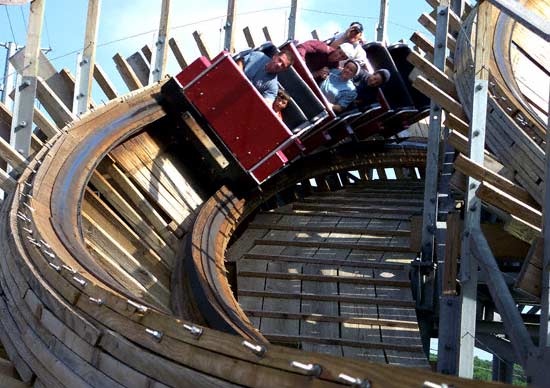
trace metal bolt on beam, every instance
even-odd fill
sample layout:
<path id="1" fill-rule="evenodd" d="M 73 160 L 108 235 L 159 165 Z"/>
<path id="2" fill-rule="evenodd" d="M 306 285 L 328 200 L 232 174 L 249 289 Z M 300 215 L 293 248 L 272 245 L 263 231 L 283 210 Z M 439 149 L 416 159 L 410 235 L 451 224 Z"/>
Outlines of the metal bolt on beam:
<path id="1" fill-rule="evenodd" d="M 142 313 L 146 313 L 148 310 L 149 309 L 145 306 L 133 301 L 128 299 L 127 302 L 130 306 L 134 307 L 138 312 Z"/>
<path id="2" fill-rule="evenodd" d="M 245 340 L 241 344 L 250 350 L 255 354 L 260 357 L 261 357 L 265 354 L 266 350 L 267 349 L 263 346 L 259 345 L 255 345 Z"/>
<path id="3" fill-rule="evenodd" d="M 353 387 L 362 388 L 371 388 L 371 386 L 370 381 L 366 379 L 364 380 L 341 373 L 338 375 L 338 379 L 343 382 L 349 384 Z"/>
<path id="4" fill-rule="evenodd" d="M 183 324 L 183 327 L 188 331 L 194 336 L 198 339 L 203 333 L 203 328 L 192 325 Z"/>
<path id="5" fill-rule="evenodd" d="M 73 276 L 73 280 L 79 284 L 79 285 L 83 287 L 86 286 L 87 282 L 87 281 L 83 279 L 76 276 Z"/>
<path id="6" fill-rule="evenodd" d="M 317 377 L 321 375 L 322 369 L 322 367 L 318 364 L 306 364 L 296 361 L 292 361 L 290 365 L 295 368 L 299 369 L 307 373 L 308 375 Z"/>
<path id="7" fill-rule="evenodd" d="M 159 343 L 163 336 L 163 333 L 160 331 L 155 330 L 148 328 L 146 328 L 145 331 L 152 336 L 153 336 Z"/>
<path id="8" fill-rule="evenodd" d="M 60 266 L 55 264 L 51 262 L 49 262 L 49 266 L 55 270 L 56 272 L 60 272 L 61 271 L 61 267 Z"/>
<path id="9" fill-rule="evenodd" d="M 71 267 L 68 266 L 64 264 L 63 263 L 62 268 L 73 274 L 76 274 L 77 272 L 76 270 Z"/>
<path id="10" fill-rule="evenodd" d="M 103 300 L 99 298 L 89 297 L 89 301 L 98 305 L 103 305 L 104 303 L 104 301 Z"/>

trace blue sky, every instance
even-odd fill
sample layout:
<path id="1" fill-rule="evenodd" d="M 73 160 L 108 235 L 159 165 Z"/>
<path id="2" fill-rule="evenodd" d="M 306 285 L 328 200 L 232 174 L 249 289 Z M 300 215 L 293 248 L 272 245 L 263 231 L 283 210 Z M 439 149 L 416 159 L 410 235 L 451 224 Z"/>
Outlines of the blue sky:
<path id="1" fill-rule="evenodd" d="M 102 0 L 97 55 L 97 60 L 107 72 L 122 94 L 127 91 L 120 80 L 111 57 L 118 52 L 126 58 L 146 44 L 152 45 L 155 40 L 155 32 L 158 28 L 161 0 Z M 42 48 L 53 48 L 47 55 L 58 70 L 65 67 L 75 74 L 76 55 L 83 45 L 88 0 L 46 0 L 46 7 L 42 38 Z M 365 37 L 369 40 L 374 38 L 379 11 L 379 1 L 341 2 L 322 0 L 299 0 L 297 35 L 298 40 L 310 39 L 312 30 L 317 29 L 321 38 L 329 37 L 335 32 L 343 30 L 352 21 L 361 21 L 365 28 Z M 191 33 L 196 30 L 202 33 L 211 51 L 216 54 L 222 47 L 227 0 L 185 1 L 172 0 L 171 31 L 188 59 L 193 59 L 199 55 Z M 291 0 L 256 1 L 252 0 L 237 0 L 237 50 L 246 48 L 242 29 L 248 25 L 257 44 L 264 41 L 262 27 L 267 26 L 276 44 L 285 40 Z M 392 0 L 389 5 L 388 36 L 390 42 L 409 38 L 415 30 L 423 30 L 416 21 L 421 13 L 430 11 L 430 7 L 425 1 Z M 20 6 L 0 6 L 0 42 L 14 41 L 24 47 L 26 36 L 26 26 L 28 15 L 28 5 Z M 6 49 L 0 48 L 0 77 L 3 77 L 3 66 Z M 174 60 L 169 59 L 168 71 L 173 74 L 179 70 Z M 103 96 L 94 91 L 94 98 L 101 100 Z"/>

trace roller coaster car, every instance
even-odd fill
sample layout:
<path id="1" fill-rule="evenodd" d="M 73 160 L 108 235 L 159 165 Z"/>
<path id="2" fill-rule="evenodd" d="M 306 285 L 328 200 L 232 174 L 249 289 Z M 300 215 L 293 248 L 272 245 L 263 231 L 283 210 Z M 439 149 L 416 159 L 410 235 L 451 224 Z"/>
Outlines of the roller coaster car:
<path id="1" fill-rule="evenodd" d="M 337 118 L 292 42 L 288 42 L 279 49 L 293 52 L 295 59 L 294 64 L 286 71 L 278 74 L 279 87 L 285 90 L 291 97 L 288 107 L 283 112 L 283 121 L 279 120 L 271 108 L 239 68 L 236 62 L 240 56 L 233 57 L 226 52 L 221 53 L 211 61 L 201 56 L 163 86 L 162 92 L 169 106 L 181 112 L 187 126 L 221 168 L 235 168 L 246 173 L 256 184 L 260 184 L 300 156 L 314 152 L 323 146 L 337 143 L 350 136 L 359 140 L 378 133 L 388 137 L 406 128 L 408 120 L 418 113 L 415 102 L 409 93 L 410 85 L 401 78 L 410 72 L 409 68 L 398 69 L 387 49 L 378 42 L 364 46 L 374 68 L 387 68 L 391 74 L 390 82 L 378 92 L 378 102 L 366 107 L 349 111 Z M 271 56 L 279 50 L 269 42 L 255 49 Z M 401 49 L 395 51 L 398 59 L 408 53 Z"/>
<path id="2" fill-rule="evenodd" d="M 283 121 L 279 120 L 272 110 L 239 68 L 234 59 L 225 51 L 210 61 L 204 57 L 199 58 L 164 85 L 162 92 L 170 104 L 192 116 L 203 135 L 209 138 L 211 146 L 204 145 L 212 153 L 212 142 L 216 147 L 218 153 L 235 162 L 258 184 L 262 182 L 282 168 L 290 161 L 300 156 L 305 149 L 300 139 L 304 136 L 320 122 L 334 117 L 292 66 L 288 71 L 279 74 L 279 83 L 292 97 L 292 101 L 284 112 Z M 292 44 L 288 43 L 284 49 L 293 51 L 298 55 Z M 273 50 L 273 46 L 259 49 Z"/>

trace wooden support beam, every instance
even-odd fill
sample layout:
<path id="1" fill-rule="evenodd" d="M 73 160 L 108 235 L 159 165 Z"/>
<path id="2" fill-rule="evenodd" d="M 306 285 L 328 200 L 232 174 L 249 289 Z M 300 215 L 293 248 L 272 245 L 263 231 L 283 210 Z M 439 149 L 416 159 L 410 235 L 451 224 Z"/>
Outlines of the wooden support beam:
<path id="1" fill-rule="evenodd" d="M 482 270 L 487 276 L 487 282 L 490 293 L 504 324 L 506 333 L 510 338 L 518 359 L 522 365 L 526 365 L 527 359 L 534 349 L 534 344 L 526 328 L 517 306 L 513 298 L 498 266 L 489 246 L 480 229 L 475 230 L 471 235 L 473 255 L 474 253 Z"/>
<path id="2" fill-rule="evenodd" d="M 290 14 L 288 20 L 289 24 L 288 25 L 288 31 L 287 40 L 294 40 L 295 38 L 296 31 L 296 27 L 298 16 L 298 6 L 299 1 L 297 0 L 291 0 L 291 5 Z"/>
<path id="3" fill-rule="evenodd" d="M 316 40 L 320 40 L 319 37 L 317 30 L 316 31 L 315 29 L 311 31 L 312 38 Z"/>
<path id="4" fill-rule="evenodd" d="M 61 100 L 44 80 L 39 77 L 37 80 L 37 85 L 36 96 L 55 123 L 59 128 L 64 127 L 68 123 L 76 119 L 76 117 Z"/>
<path id="5" fill-rule="evenodd" d="M 419 23 L 429 31 L 433 34 L 435 34 L 436 28 L 436 22 L 430 15 L 423 13 L 418 20 Z M 447 34 L 447 45 L 450 50 L 454 52 L 456 49 L 456 38 L 449 34 Z"/>
<path id="6" fill-rule="evenodd" d="M 88 110 L 91 99 L 93 75 L 95 60 L 96 45 L 98 30 L 101 2 L 101 0 L 88 0 L 88 6 L 84 44 L 84 49 L 82 54 L 79 58 L 77 65 L 77 73 L 76 82 L 74 90 L 73 111 L 76 115 L 80 115 Z"/>
<path id="7" fill-rule="evenodd" d="M 243 31 L 247 45 L 251 48 L 252 48 L 256 47 L 255 43 L 252 37 L 252 35 L 248 26 L 244 28 Z"/>
<path id="8" fill-rule="evenodd" d="M 416 46 L 424 52 L 430 54 L 431 57 L 433 57 L 434 50 L 434 46 L 430 39 L 429 40 L 426 36 L 419 32 L 415 32 L 410 39 Z M 447 69 L 454 69 L 454 64 L 453 60 L 447 57 L 445 61 Z"/>
<path id="9" fill-rule="evenodd" d="M 10 176 L 2 169 L 0 169 L 0 189 L 6 192 L 10 192 L 11 190 L 15 189 L 16 185 L 16 181 Z"/>
<path id="10" fill-rule="evenodd" d="M 447 113 L 444 123 L 445 126 L 449 128 L 453 129 L 457 131 L 461 134 L 466 137 L 468 137 L 469 130 L 469 126 L 468 123 L 459 118 L 455 115 L 451 113 Z"/>
<path id="11" fill-rule="evenodd" d="M 476 194 L 482 201 L 486 202 L 511 214 L 540 230 L 542 225 L 542 212 L 515 198 L 487 182 L 482 182 L 477 190 Z"/>
<path id="12" fill-rule="evenodd" d="M 16 149 L 25 156 L 29 156 L 30 150 L 34 109 L 34 101 L 36 97 L 38 69 L 39 65 L 38 61 L 40 50 L 40 46 L 43 18 L 45 7 L 45 0 L 36 0 L 31 3 L 30 8 L 26 45 L 20 82 L 18 82 L 17 91 L 15 97 L 14 119 L 12 122 L 12 132 L 14 135 L 13 143 Z"/>
<path id="13" fill-rule="evenodd" d="M 188 63 L 175 39 L 173 37 L 169 39 L 169 45 L 172 52 L 178 64 L 181 68 L 181 69 L 185 69 L 188 65 Z"/>
<path id="14" fill-rule="evenodd" d="M 407 60 L 423 73 L 426 77 L 428 79 L 432 81 L 443 91 L 458 101 L 458 97 L 456 92 L 456 88 L 453 80 L 442 71 L 416 52 L 412 51 L 407 58 Z"/>
<path id="15" fill-rule="evenodd" d="M 441 107 L 447 111 L 452 113 L 462 120 L 466 121 L 467 118 L 462 108 L 461 103 L 439 88 L 422 76 L 418 76 L 413 82 L 413 86 L 421 92 L 437 102 Z"/>
<path id="16" fill-rule="evenodd" d="M 386 34 L 387 14 L 388 4 L 388 0 L 380 0 L 380 5 L 379 20 L 376 29 L 377 36 L 376 38 L 378 42 L 385 42 Z"/>
<path id="17" fill-rule="evenodd" d="M 143 87 L 143 85 L 134 71 L 125 59 L 118 53 L 113 57 L 117 69 L 126 85 L 129 89 L 131 91 L 139 89 Z"/>
<path id="18" fill-rule="evenodd" d="M 449 10 L 449 33 L 456 39 L 460 30 L 461 26 L 461 21 L 459 17 L 450 9 Z M 435 20 L 436 16 L 436 11 L 435 9 L 428 15 Z"/>
<path id="19" fill-rule="evenodd" d="M 224 48 L 231 53 L 234 53 L 235 49 L 234 44 L 235 46 L 235 32 L 237 4 L 237 0 L 228 0 L 228 6 L 227 11 L 226 22 L 224 27 L 225 31 Z"/>
<path id="20" fill-rule="evenodd" d="M 536 297 L 536 298 L 540 298 L 541 294 L 541 285 L 544 248 L 544 239 L 538 236 L 533 242 L 529 251 L 522 264 L 521 270 L 516 280 L 515 287 Z"/>
<path id="21" fill-rule="evenodd" d="M 126 58 L 127 63 L 132 69 L 138 78 L 140 80 L 141 84 L 145 86 L 149 84 L 150 71 L 150 67 L 143 55 L 139 50 Z"/>
<path id="22" fill-rule="evenodd" d="M 109 79 L 104 71 L 99 64 L 95 63 L 93 76 L 96 81 L 108 99 L 113 99 L 119 96 L 113 83 Z"/>
<path id="23" fill-rule="evenodd" d="M 262 29 L 262 30 L 264 34 L 265 40 L 269 42 L 272 42 L 272 39 L 267 26 L 264 26 Z"/>
<path id="24" fill-rule="evenodd" d="M 222 169 L 228 166 L 229 162 L 222 153 L 196 121 L 192 115 L 187 112 L 182 113 L 182 118 L 187 125 L 201 143 L 206 149 L 212 157 Z"/>
<path id="25" fill-rule="evenodd" d="M 527 191 L 506 178 L 494 172 L 482 165 L 473 161 L 461 153 L 457 157 L 454 163 L 455 168 L 464 174 L 472 177 L 479 181 L 489 183 L 493 185 L 497 188 L 505 192 L 509 195 L 526 204 L 534 208 L 538 208 L 538 205 Z"/>
<path id="26" fill-rule="evenodd" d="M 202 35 L 203 34 L 198 31 L 194 31 L 193 34 L 194 39 L 201 54 L 203 56 L 209 60 L 213 59 L 204 41 L 203 40 Z"/>
<path id="27" fill-rule="evenodd" d="M 141 51 L 145 58 L 148 63 L 150 64 L 152 59 L 152 53 L 151 49 L 148 44 L 145 44 L 141 49 Z"/>
<path id="28" fill-rule="evenodd" d="M 22 173 L 28 163 L 26 159 L 22 154 L 17 151 L 7 142 L 2 138 L 0 138 L 0 158 L 7 162 L 11 167 L 19 173 Z"/>
<path id="29" fill-rule="evenodd" d="M 450 212 L 447 219 L 447 231 L 445 251 L 445 262 L 442 283 L 442 291 L 443 295 L 454 296 L 458 293 L 456 288 L 457 284 L 458 260 L 460 253 L 461 235 L 462 223 L 460 219 L 460 212 Z"/>
<path id="30" fill-rule="evenodd" d="M 149 83 L 157 82 L 161 80 L 166 73 L 166 66 L 168 47 L 167 42 L 170 23 L 170 10 L 171 0 L 162 0 L 160 20 L 159 25 L 158 37 L 155 44 L 154 59 L 151 60 L 151 70 Z"/>

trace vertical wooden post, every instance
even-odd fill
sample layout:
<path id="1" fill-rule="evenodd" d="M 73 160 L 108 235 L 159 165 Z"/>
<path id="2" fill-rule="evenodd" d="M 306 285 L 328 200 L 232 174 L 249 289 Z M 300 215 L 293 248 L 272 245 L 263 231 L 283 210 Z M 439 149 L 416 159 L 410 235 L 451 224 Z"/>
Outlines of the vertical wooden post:
<path id="1" fill-rule="evenodd" d="M 153 52 L 153 57 L 151 60 L 149 83 L 158 82 L 165 75 L 165 71 L 168 47 L 167 43 L 170 18 L 170 8 L 171 0 L 163 0 L 162 3 L 161 13 L 158 36 L 155 49 Z"/>
<path id="2" fill-rule="evenodd" d="M 550 274 L 550 187 L 550 95 L 549 97 L 549 107 L 547 119 L 545 167 L 545 178 L 544 183 L 545 187 L 544 194 L 543 233 L 544 249 L 543 258 L 541 290 L 541 310 L 539 336 L 539 347 L 541 350 L 550 348 Z"/>
<path id="3" fill-rule="evenodd" d="M 294 40 L 295 38 L 295 34 L 296 26 L 298 11 L 298 0 L 291 0 L 291 7 L 289 19 L 288 34 L 288 40 Z"/>
<path id="4" fill-rule="evenodd" d="M 79 55 L 78 59 L 74 92 L 72 112 L 77 115 L 80 115 L 88 110 L 92 89 L 93 74 L 95 62 L 95 54 L 101 3 L 101 0 L 88 0 L 88 7 L 86 27 L 83 53 Z"/>
<path id="5" fill-rule="evenodd" d="M 227 50 L 231 53 L 233 53 L 235 49 L 234 46 L 234 41 L 236 13 L 236 6 L 237 8 L 236 0 L 228 0 L 228 7 L 227 12 L 226 23 L 224 27 L 225 31 L 225 35 L 224 46 L 225 50 Z"/>
<path id="6" fill-rule="evenodd" d="M 470 244 L 470 236 L 474 228 L 479 228 L 480 220 L 481 201 L 475 196 L 480 182 L 468 176 L 467 185 L 465 215 L 463 237 L 461 247 L 461 271 L 460 276 L 462 283 L 460 333 L 460 346 L 458 372 L 460 377 L 473 378 L 473 355 L 475 343 L 476 308 L 477 298 L 478 263 L 471 251 Z M 484 160 L 485 133 L 487 106 L 488 80 L 489 75 L 488 64 L 491 47 L 488 43 L 492 41 L 489 36 L 490 30 L 490 16 L 492 8 L 488 2 L 482 1 L 478 6 L 476 36 L 475 44 L 474 71 L 475 77 L 472 115 L 469 134 L 470 157 L 473 161 L 482 165 Z"/>
<path id="7" fill-rule="evenodd" d="M 438 181 L 440 144 L 441 136 L 442 108 L 433 101 L 431 103 L 429 129 L 427 159 L 426 164 L 423 212 L 422 241 L 422 261 L 433 261 L 434 240 L 437 218 L 437 191 Z M 446 46 L 448 25 L 448 0 L 442 0 L 437 10 L 437 19 L 434 49 L 434 65 L 441 70 L 444 70 L 447 45 Z"/>
<path id="8" fill-rule="evenodd" d="M 377 33 L 377 35 L 376 40 L 380 42 L 384 42 L 386 37 L 387 14 L 388 4 L 389 4 L 389 0 L 380 0 L 380 6 L 379 21 L 376 29 Z"/>
<path id="9" fill-rule="evenodd" d="M 30 5 L 29 21 L 27 34 L 26 47 L 24 53 L 24 65 L 21 78 L 16 89 L 14 115 L 12 122 L 12 135 L 13 143 L 17 151 L 26 157 L 29 157 L 32 131 L 33 115 L 37 84 L 38 66 L 43 18 L 45 6 L 45 0 L 34 0 Z"/>
<path id="10" fill-rule="evenodd" d="M 7 51 L 6 52 L 6 58 L 5 62 L 3 88 L 2 93 L 0 97 L 0 101 L 7 106 L 7 102 L 10 91 L 14 86 L 15 75 L 14 68 L 9 59 L 15 54 L 16 50 L 16 43 L 12 42 L 8 42 L 6 46 Z"/>

